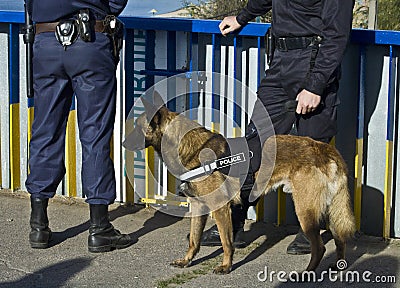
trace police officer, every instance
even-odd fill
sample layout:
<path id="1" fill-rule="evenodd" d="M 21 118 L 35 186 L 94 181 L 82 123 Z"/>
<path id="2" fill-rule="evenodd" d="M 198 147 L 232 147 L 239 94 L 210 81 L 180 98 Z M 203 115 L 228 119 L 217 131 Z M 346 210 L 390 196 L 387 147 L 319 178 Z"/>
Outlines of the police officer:
<path id="1" fill-rule="evenodd" d="M 249 0 L 247 6 L 236 16 L 230 16 L 223 19 L 219 26 L 223 36 L 242 27 L 255 17 L 260 16 L 272 9 L 272 33 L 275 50 L 265 77 L 261 82 L 257 93 L 259 102 L 266 108 L 272 121 L 276 134 L 289 134 L 295 126 L 298 136 L 308 136 L 320 141 L 329 142 L 337 132 L 336 121 L 336 112 L 339 101 L 337 95 L 341 61 L 346 47 L 351 29 L 354 0 Z M 246 244 L 242 238 L 243 227 L 249 206 L 257 203 L 249 203 L 248 198 L 252 185 L 243 185 L 241 191 L 242 205 L 232 207 L 232 217 L 235 239 L 235 245 L 240 247 Z M 254 132 L 254 123 L 260 123 L 257 128 L 263 123 L 263 114 L 256 103 L 252 116 L 252 121 L 248 128 L 246 136 L 251 150 L 259 153 L 252 159 L 260 159 L 260 150 L 257 138 L 250 135 Z M 306 254 L 312 252 L 308 241 L 301 229 L 287 249 L 288 254 Z M 213 227 L 203 234 L 202 245 L 215 245 L 220 243 L 217 228 Z M 297 100 L 296 113 L 287 113 L 281 118 L 286 102 Z M 259 167 L 259 163 L 251 163 L 252 170 L 246 180 L 246 184 L 253 183 L 253 174 Z"/>
<path id="2" fill-rule="evenodd" d="M 82 182 L 83 192 L 90 207 L 90 224 L 88 240 L 88 248 L 90 252 L 103 252 L 126 247 L 132 243 L 129 235 L 122 234 L 111 225 L 108 216 L 108 205 L 114 202 L 116 195 L 115 177 L 113 163 L 110 157 L 110 143 L 112 135 L 116 108 L 116 69 L 118 51 L 113 50 L 118 41 L 112 41 L 118 28 L 122 30 L 120 23 L 116 21 L 115 16 L 119 15 L 127 4 L 127 0 L 75 0 L 27 0 L 26 4 L 35 26 L 35 38 L 33 46 L 34 110 L 29 164 L 30 172 L 26 181 L 26 186 L 31 196 L 31 209 L 29 242 L 32 248 L 47 248 L 51 237 L 47 214 L 48 199 L 53 197 L 59 184 L 66 172 L 64 162 L 65 140 L 66 126 L 70 108 L 75 94 L 77 101 L 77 114 L 80 140 L 82 145 Z"/>

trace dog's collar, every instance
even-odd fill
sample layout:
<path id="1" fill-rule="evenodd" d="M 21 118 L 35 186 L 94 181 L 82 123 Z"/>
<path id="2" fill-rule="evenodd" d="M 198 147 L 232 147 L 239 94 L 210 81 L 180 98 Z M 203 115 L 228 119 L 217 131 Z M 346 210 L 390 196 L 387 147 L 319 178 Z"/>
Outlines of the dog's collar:
<path id="1" fill-rule="evenodd" d="M 199 167 L 189 171 L 182 174 L 179 178 L 182 181 L 190 181 L 202 176 L 209 175 L 212 173 L 216 170 L 229 166 L 244 162 L 246 161 L 245 154 L 242 152 L 237 154 L 217 159 L 215 161 L 209 162 L 205 162 Z"/>

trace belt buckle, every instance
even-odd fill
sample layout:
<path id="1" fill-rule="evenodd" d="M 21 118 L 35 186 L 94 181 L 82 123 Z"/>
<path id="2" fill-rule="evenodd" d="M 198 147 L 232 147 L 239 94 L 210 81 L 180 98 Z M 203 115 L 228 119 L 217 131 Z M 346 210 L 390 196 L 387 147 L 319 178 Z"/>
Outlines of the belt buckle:
<path id="1" fill-rule="evenodd" d="M 282 37 L 280 37 L 279 39 L 278 37 L 278 42 L 279 50 L 281 50 L 283 52 L 287 52 L 288 50 L 287 44 L 286 42 L 286 38 Z"/>
<path id="2" fill-rule="evenodd" d="M 320 45 L 322 41 L 322 37 L 318 35 L 312 37 L 310 46 L 316 45 Z"/>

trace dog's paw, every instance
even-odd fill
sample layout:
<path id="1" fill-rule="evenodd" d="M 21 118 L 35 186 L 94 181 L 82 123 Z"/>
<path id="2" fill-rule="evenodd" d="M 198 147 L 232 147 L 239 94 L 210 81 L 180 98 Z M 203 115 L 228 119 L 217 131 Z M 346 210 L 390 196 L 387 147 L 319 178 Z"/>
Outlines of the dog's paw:
<path id="1" fill-rule="evenodd" d="M 214 270 L 213 273 L 220 275 L 222 275 L 227 274 L 231 272 L 231 268 L 233 267 L 225 265 L 219 265 L 221 266 L 217 266 Z"/>
<path id="2" fill-rule="evenodd" d="M 188 267 L 190 265 L 191 261 L 188 261 L 184 259 L 177 259 L 170 263 L 170 265 L 175 267 L 182 268 Z"/>

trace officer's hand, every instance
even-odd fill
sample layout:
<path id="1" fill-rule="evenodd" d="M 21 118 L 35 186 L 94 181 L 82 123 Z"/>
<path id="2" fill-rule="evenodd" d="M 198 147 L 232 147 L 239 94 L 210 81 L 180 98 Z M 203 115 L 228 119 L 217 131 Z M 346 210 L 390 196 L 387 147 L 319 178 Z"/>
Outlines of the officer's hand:
<path id="1" fill-rule="evenodd" d="M 296 111 L 297 114 L 306 114 L 311 112 L 315 110 L 319 105 L 321 101 L 321 96 L 317 95 L 304 89 L 297 95 L 296 101 L 297 99 L 298 103 Z"/>
<path id="2" fill-rule="evenodd" d="M 219 25 L 219 29 L 220 29 L 222 35 L 225 36 L 231 32 L 232 32 L 240 28 L 242 26 L 237 22 L 236 17 L 237 16 L 227 16 L 229 17 L 225 17 Z"/>

